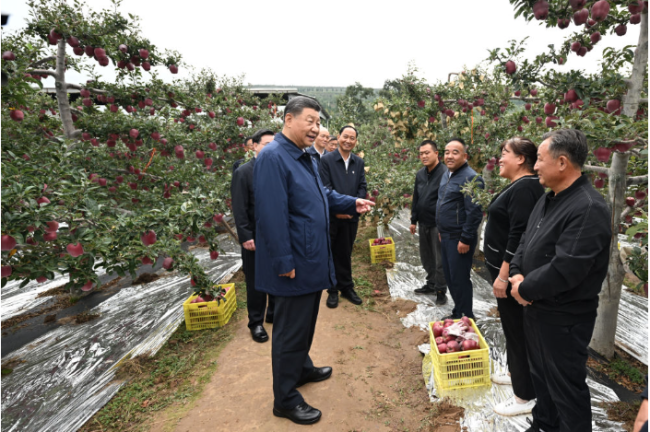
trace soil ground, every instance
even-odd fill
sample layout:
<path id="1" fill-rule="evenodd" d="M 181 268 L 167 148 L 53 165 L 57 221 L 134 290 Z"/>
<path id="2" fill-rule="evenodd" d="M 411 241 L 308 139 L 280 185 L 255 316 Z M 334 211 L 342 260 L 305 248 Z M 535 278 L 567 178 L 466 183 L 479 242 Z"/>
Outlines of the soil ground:
<path id="1" fill-rule="evenodd" d="M 399 320 L 415 309 L 415 303 L 402 300 L 390 301 L 384 268 L 367 262 L 367 250 L 362 250 L 368 235 L 361 235 L 354 255 L 354 272 L 357 288 L 364 299 L 364 305 L 355 306 L 342 298 L 337 309 L 330 309 L 325 306 L 326 292 L 322 298 L 314 342 L 310 354 L 317 366 L 333 366 L 333 377 L 321 383 L 307 384 L 299 389 L 307 402 L 324 412 L 321 421 L 309 428 L 314 431 L 435 431 L 444 432 L 461 431 L 458 422 L 463 410 L 445 401 L 435 404 L 430 403 L 421 373 L 422 355 L 417 349 L 418 345 L 428 340 L 428 335 L 417 328 L 406 329 Z M 262 344 L 252 341 L 245 316 L 235 324 L 233 338 L 220 353 L 218 368 L 197 399 L 186 404 L 176 404 L 158 413 L 152 421 L 150 431 L 190 431 L 195 432 L 220 430 L 253 431 L 303 431 L 304 427 L 272 415 L 273 404 L 271 358 L 271 341 Z M 272 325 L 264 324 L 272 338 Z"/>

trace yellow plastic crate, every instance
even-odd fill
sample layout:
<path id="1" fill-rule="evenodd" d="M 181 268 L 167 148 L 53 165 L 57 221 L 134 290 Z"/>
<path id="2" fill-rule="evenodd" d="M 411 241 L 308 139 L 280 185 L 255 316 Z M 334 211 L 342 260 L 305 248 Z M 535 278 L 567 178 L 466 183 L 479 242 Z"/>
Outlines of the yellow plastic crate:
<path id="1" fill-rule="evenodd" d="M 470 319 L 471 325 L 476 333 L 479 337 L 479 349 L 468 351 L 462 351 L 454 353 L 439 354 L 432 328 L 433 322 L 429 323 L 429 329 L 434 375 L 434 377 L 439 390 L 448 390 L 484 386 L 491 385 L 490 374 L 491 368 L 489 354 L 489 347 L 487 343 L 472 319 Z M 456 322 L 460 320 L 453 320 Z"/>
<path id="2" fill-rule="evenodd" d="M 394 262 L 396 261 L 395 244 L 392 237 L 383 237 L 386 239 L 391 241 L 391 244 L 387 245 L 373 245 L 374 239 L 369 240 L 371 260 L 372 264 L 379 263 L 385 261 Z"/>
<path id="3" fill-rule="evenodd" d="M 225 300 L 196 303 L 190 303 L 198 296 L 193 294 L 183 303 L 184 315 L 185 316 L 186 330 L 191 331 L 225 326 L 232 316 L 237 307 L 235 288 L 235 284 L 227 284 L 218 286 L 227 290 Z"/>

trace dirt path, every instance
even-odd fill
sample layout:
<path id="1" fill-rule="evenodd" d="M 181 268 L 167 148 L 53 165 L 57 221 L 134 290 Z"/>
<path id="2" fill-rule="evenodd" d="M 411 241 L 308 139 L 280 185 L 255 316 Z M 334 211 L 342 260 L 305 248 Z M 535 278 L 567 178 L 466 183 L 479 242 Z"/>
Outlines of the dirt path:
<path id="1" fill-rule="evenodd" d="M 318 366 L 330 365 L 335 369 L 332 378 L 324 382 L 305 385 L 300 389 L 307 402 L 324 411 L 320 422 L 309 429 L 313 431 L 402 431 L 431 430 L 439 413 L 439 407 L 431 404 L 428 400 L 421 373 L 422 356 L 415 347 L 426 339 L 426 334 L 420 330 L 404 328 L 398 319 L 414 309 L 414 304 L 406 301 L 388 302 L 381 300 L 382 294 L 375 305 L 375 312 L 356 307 L 344 300 L 336 310 L 327 309 L 323 295 L 311 356 Z M 221 352 L 217 371 L 199 399 L 180 416 L 178 411 L 161 413 L 153 423 L 152 431 L 200 432 L 205 431 L 301 431 L 306 427 L 295 425 L 287 420 L 274 417 L 272 411 L 271 342 L 261 344 L 253 342 L 244 318 L 236 324 L 235 337 Z M 441 431 L 461 430 L 456 426 L 435 429 Z M 266 325 L 270 333 L 271 325 Z"/>

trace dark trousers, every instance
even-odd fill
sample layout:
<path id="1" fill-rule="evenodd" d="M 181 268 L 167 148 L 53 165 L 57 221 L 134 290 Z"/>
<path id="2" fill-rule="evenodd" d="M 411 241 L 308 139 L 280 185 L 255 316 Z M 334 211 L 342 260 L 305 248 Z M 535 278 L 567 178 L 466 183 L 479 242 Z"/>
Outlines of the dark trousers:
<path id="1" fill-rule="evenodd" d="M 530 371 L 524 329 L 524 307 L 517 302 L 510 294 L 511 290 L 511 286 L 508 282 L 507 292 L 507 298 L 497 298 L 498 310 L 506 341 L 507 363 L 510 372 L 514 394 L 518 397 L 524 400 L 531 400 L 536 398 Z M 492 283 L 498 278 L 499 270 L 489 267 L 488 268 L 492 277 Z"/>
<path id="2" fill-rule="evenodd" d="M 446 293 L 447 289 L 442 259 L 441 243 L 438 237 L 438 231 L 437 227 L 424 226 L 420 224 L 419 229 L 420 255 L 422 265 L 427 274 L 427 286 L 437 292 Z"/>
<path id="3" fill-rule="evenodd" d="M 476 244 L 476 240 L 473 241 L 468 252 L 464 254 L 460 254 L 457 249 L 460 238 L 451 238 L 447 235 L 441 234 L 442 239 L 441 243 L 443 268 L 448 287 L 454 303 L 454 307 L 452 311 L 453 317 L 459 318 L 464 315 L 470 318 L 474 318 L 472 307 L 473 301 L 473 286 L 470 277 L 473 256 Z"/>
<path id="4" fill-rule="evenodd" d="M 267 293 L 255 290 L 255 252 L 247 250 L 242 247 L 241 252 L 246 283 L 247 293 L 247 305 L 249 322 L 247 327 L 252 328 L 259 325 L 263 325 L 265 312 L 270 321 L 274 319 L 274 296 L 269 294 L 268 297 L 268 310 L 267 307 Z"/>
<path id="5" fill-rule="evenodd" d="M 358 227 L 358 222 L 352 222 L 348 220 L 340 220 L 333 217 L 330 222 L 330 231 L 331 247 L 337 283 L 337 285 L 328 289 L 328 293 L 335 293 L 349 289 L 353 289 L 354 285 L 352 277 L 351 260 L 352 249 L 356 238 Z"/>
<path id="6" fill-rule="evenodd" d="M 285 409 L 292 409 L 304 401 L 303 397 L 296 389 L 296 384 L 314 370 L 314 366 L 309 354 L 313 339 L 322 291 L 293 297 L 283 297 L 277 296 L 275 300 L 275 318 L 272 335 L 272 362 L 274 403 L 275 407 Z"/>
<path id="7" fill-rule="evenodd" d="M 524 310 L 524 326 L 532 381 L 538 401 L 532 412 L 534 419 L 545 432 L 592 432 L 592 420 L 590 394 L 586 381 L 587 373 L 586 363 L 588 358 L 588 349 L 596 319 L 572 325 L 557 325 L 539 321 L 534 310 L 527 306 Z"/>

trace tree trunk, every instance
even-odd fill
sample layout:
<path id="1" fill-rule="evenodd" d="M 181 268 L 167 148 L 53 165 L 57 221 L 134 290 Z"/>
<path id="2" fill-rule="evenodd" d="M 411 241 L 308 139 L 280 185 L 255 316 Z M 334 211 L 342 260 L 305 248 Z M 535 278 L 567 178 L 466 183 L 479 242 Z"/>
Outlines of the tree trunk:
<path id="1" fill-rule="evenodd" d="M 618 247 L 618 235 L 620 219 L 625 202 L 627 183 L 626 175 L 629 158 L 629 153 L 614 152 L 609 173 L 609 188 L 608 199 L 612 214 L 611 222 L 612 236 L 610 247 L 610 258 L 607 275 L 602 287 L 599 300 L 598 314 L 595 327 L 590 346 L 594 350 L 607 358 L 611 359 L 614 355 L 618 311 L 625 271 Z M 648 61 L 648 44 L 647 13 L 643 12 L 641 23 L 641 30 L 631 78 L 628 83 L 629 88 L 623 103 L 623 114 L 632 118 L 636 117 Z"/>
<path id="2" fill-rule="evenodd" d="M 73 123 L 67 90 L 67 85 L 65 81 L 65 62 L 66 40 L 62 39 L 58 41 L 58 50 L 56 58 L 56 71 L 55 84 L 57 101 L 59 109 L 59 114 L 63 125 L 64 137 L 67 139 L 72 139 L 77 135 Z"/>

